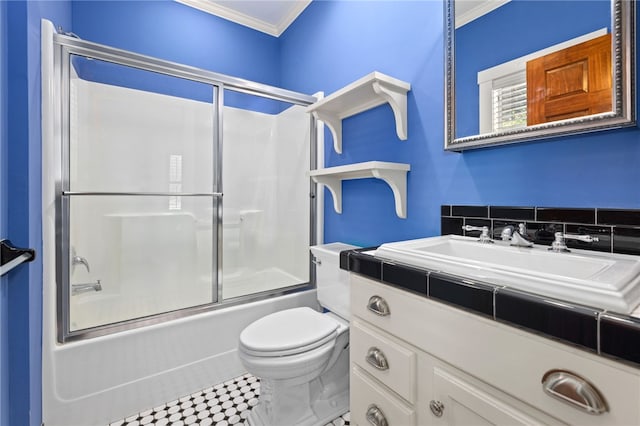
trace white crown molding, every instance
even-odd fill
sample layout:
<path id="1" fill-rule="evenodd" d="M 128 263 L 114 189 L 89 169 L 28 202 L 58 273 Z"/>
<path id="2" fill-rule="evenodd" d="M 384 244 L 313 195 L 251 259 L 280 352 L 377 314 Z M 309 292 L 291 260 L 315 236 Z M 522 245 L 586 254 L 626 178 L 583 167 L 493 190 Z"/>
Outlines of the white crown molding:
<path id="1" fill-rule="evenodd" d="M 236 23 L 262 32 L 277 37 L 279 37 L 288 27 L 302 12 L 313 0 L 297 0 L 291 2 L 293 6 L 287 15 L 286 15 L 276 24 L 264 21 L 208 0 L 174 0 L 178 2 L 197 9 L 220 17 Z"/>
<path id="2" fill-rule="evenodd" d="M 293 3 L 294 7 L 290 9 L 288 15 L 284 16 L 278 24 L 277 23 L 278 32 L 275 36 L 280 36 L 297 18 L 306 8 L 310 4 L 312 0 L 297 0 Z"/>
<path id="3" fill-rule="evenodd" d="M 455 15 L 455 28 L 458 28 L 488 13 L 502 6 L 511 0 L 489 0 L 479 3 L 478 5 L 468 10 L 463 13 Z"/>

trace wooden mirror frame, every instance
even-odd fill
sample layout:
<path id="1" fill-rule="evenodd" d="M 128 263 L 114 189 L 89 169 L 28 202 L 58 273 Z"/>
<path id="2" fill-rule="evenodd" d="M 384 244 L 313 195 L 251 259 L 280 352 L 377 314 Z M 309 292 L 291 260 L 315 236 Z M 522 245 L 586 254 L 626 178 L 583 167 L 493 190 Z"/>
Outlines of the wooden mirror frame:
<path id="1" fill-rule="evenodd" d="M 636 102 L 635 79 L 636 50 L 635 41 L 636 33 L 635 28 L 636 0 L 611 0 L 613 44 L 612 48 L 613 80 L 613 111 L 576 118 L 552 122 L 511 130 L 476 135 L 460 138 L 455 137 L 456 122 L 455 111 L 455 31 L 454 0 L 446 0 L 444 13 L 445 17 L 445 135 L 444 149 L 452 152 L 498 145 L 529 141 L 559 136 L 576 134 L 636 125 Z"/>

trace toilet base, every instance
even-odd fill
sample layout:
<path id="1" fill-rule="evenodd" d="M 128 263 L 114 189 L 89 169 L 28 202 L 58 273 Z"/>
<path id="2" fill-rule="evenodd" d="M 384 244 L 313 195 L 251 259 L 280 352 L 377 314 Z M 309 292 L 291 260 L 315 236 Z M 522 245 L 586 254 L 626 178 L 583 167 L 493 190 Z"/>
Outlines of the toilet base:
<path id="1" fill-rule="evenodd" d="M 259 404 L 252 409 L 246 419 L 247 425 L 252 426 L 323 426 L 347 412 L 349 408 L 349 393 L 347 389 L 326 399 L 318 399 L 310 406 L 307 398 L 309 386 L 312 384 L 308 383 L 299 387 L 307 387 L 306 391 L 298 387 L 288 388 L 287 396 L 279 393 L 278 401 L 286 401 L 285 406 L 279 404 L 275 408 L 271 401 L 262 400 L 262 385 L 261 383 L 261 396 Z"/>
<path id="2" fill-rule="evenodd" d="M 320 426 L 328 423 L 343 414 L 349 411 L 349 392 L 348 351 L 344 349 L 336 364 L 322 375 L 312 381 L 292 386 L 286 381 L 261 379 L 261 386 L 259 402 L 250 412 L 246 422 L 251 426 Z"/>

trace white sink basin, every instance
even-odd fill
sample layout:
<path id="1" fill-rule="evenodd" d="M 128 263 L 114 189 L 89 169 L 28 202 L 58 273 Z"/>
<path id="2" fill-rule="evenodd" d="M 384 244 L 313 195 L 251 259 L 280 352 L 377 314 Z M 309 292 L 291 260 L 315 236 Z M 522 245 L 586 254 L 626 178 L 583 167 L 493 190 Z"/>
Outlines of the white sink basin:
<path id="1" fill-rule="evenodd" d="M 568 253 L 557 253 L 549 251 L 547 246 L 535 245 L 532 249 L 509 246 L 507 242 L 497 241 L 493 244 L 480 244 L 476 238 L 448 235 L 437 237 L 383 244 L 373 252 L 376 256 L 405 264 L 453 274 L 494 284 L 507 286 L 567 301 L 627 314 L 633 311 L 640 303 L 640 257 L 573 249 Z"/>

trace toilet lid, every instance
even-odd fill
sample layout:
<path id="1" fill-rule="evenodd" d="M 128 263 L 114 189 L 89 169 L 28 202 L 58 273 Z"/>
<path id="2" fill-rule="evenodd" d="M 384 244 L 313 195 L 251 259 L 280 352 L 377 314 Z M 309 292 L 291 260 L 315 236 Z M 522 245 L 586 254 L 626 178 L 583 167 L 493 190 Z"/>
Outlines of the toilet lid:
<path id="1" fill-rule="evenodd" d="M 241 332 L 240 342 L 243 347 L 251 352 L 289 354 L 296 353 L 295 349 L 311 350 L 333 338 L 339 325 L 335 320 L 308 307 L 302 307 L 285 310 L 268 315 L 252 323 Z"/>

